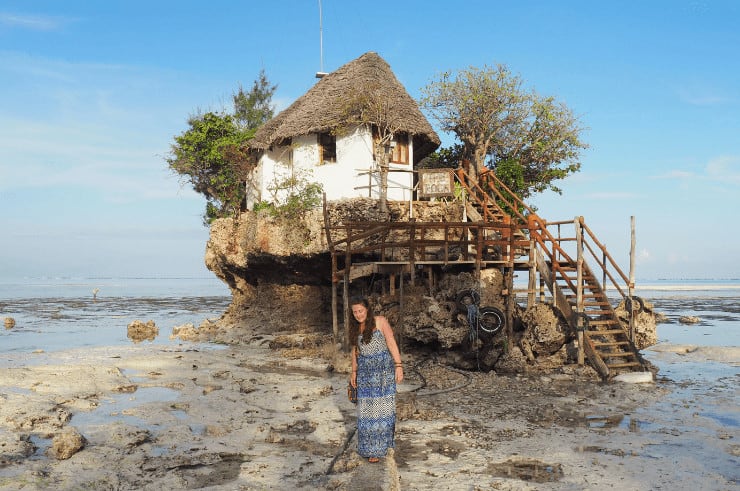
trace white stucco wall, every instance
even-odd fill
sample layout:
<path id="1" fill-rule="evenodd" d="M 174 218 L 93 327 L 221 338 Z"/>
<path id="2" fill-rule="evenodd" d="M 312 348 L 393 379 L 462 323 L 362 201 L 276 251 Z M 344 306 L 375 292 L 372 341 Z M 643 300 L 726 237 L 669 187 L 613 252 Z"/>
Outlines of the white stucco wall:
<path id="1" fill-rule="evenodd" d="M 310 134 L 294 138 L 291 146 L 276 147 L 263 153 L 258 168 L 254 173 L 255 187 L 261 190 L 259 195 L 247 203 L 250 209 L 260 200 L 273 201 L 275 192 L 269 189 L 291 171 L 291 163 L 298 172 L 304 171 L 308 179 L 322 184 L 328 200 L 333 200 L 352 197 L 379 197 L 378 174 L 373 174 L 372 193 L 368 189 L 371 177 L 367 171 L 373 167 L 372 135 L 368 128 L 358 127 L 348 133 L 337 137 L 337 163 L 319 163 L 318 134 Z M 390 172 L 388 180 L 388 199 L 407 201 L 411 199 L 413 178 L 411 172 Z M 391 165 L 391 169 L 412 170 L 412 165 Z M 409 159 L 413 163 L 413 148 L 409 142 Z"/>

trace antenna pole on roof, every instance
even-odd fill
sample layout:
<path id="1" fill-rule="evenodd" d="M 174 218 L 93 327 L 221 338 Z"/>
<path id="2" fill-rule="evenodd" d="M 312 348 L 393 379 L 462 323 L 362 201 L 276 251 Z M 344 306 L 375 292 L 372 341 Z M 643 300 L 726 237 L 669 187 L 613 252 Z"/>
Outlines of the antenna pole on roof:
<path id="1" fill-rule="evenodd" d="M 321 0 L 318 0 L 319 12 L 319 23 L 320 45 L 320 70 L 316 74 L 316 78 L 321 78 L 327 74 L 323 70 L 323 28 L 322 13 L 322 9 Z"/>

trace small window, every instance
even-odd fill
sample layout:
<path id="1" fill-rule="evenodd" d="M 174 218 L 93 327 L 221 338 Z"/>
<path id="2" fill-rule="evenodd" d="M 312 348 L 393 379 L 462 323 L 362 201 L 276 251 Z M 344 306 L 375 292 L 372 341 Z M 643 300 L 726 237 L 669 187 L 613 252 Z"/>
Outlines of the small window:
<path id="1" fill-rule="evenodd" d="M 329 133 L 321 133 L 318 135 L 319 153 L 319 164 L 330 163 L 336 163 L 336 137 Z"/>
<path id="2" fill-rule="evenodd" d="M 400 133 L 395 135 L 393 142 L 392 149 L 391 162 L 398 164 L 409 164 L 409 139 L 407 133 Z"/>
<path id="3" fill-rule="evenodd" d="M 409 138 L 408 133 L 397 133 L 393 138 L 389 146 L 385 146 L 389 156 L 389 162 L 396 164 L 409 164 Z M 377 129 L 373 128 L 373 135 L 374 149 L 380 139 Z M 374 158 L 376 157 L 374 153 Z"/>

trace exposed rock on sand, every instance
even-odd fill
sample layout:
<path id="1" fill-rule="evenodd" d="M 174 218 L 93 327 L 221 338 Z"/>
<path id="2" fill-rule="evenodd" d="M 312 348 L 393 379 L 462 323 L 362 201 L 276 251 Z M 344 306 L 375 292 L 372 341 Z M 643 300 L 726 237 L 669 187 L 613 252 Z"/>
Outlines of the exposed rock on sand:
<path id="1" fill-rule="evenodd" d="M 68 459 L 84 448 L 85 441 L 84 437 L 78 432 L 76 428 L 70 427 L 66 427 L 65 429 L 53 437 L 51 446 L 49 450 L 49 455 L 59 460 L 64 460 Z"/>
<path id="2" fill-rule="evenodd" d="M 154 321 L 150 320 L 145 323 L 139 320 L 134 320 L 127 326 L 127 337 L 136 343 L 144 341 L 152 341 L 159 335 L 159 330 Z"/>

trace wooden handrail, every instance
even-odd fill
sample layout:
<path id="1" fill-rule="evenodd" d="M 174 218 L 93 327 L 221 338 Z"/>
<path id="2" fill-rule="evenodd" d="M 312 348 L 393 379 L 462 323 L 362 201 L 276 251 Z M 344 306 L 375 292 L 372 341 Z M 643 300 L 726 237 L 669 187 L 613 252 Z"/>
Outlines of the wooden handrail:
<path id="1" fill-rule="evenodd" d="M 595 235 L 587 225 L 586 225 L 584 217 L 580 217 L 580 221 L 581 225 L 605 256 L 626 284 L 629 284 L 630 282 L 629 278 L 625 274 L 619 267 L 612 257 L 607 251 L 606 247 L 599 242 Z"/>

